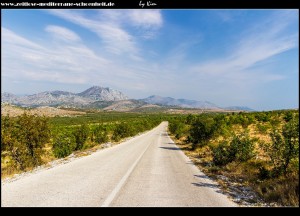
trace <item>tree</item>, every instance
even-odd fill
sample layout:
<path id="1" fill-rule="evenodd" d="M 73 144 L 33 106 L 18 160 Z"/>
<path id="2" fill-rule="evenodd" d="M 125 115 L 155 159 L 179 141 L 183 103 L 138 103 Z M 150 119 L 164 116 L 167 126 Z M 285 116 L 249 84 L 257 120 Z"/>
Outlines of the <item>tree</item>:
<path id="1" fill-rule="evenodd" d="M 73 134 L 75 138 L 76 145 L 75 150 L 79 150 L 83 148 L 83 146 L 87 139 L 89 135 L 89 129 L 88 125 L 84 123 L 85 124 L 83 124 L 78 128 L 74 130 Z"/>
<path id="2" fill-rule="evenodd" d="M 65 157 L 69 155 L 74 151 L 76 147 L 76 143 L 74 135 L 72 133 L 68 133 L 65 131 L 59 134 L 54 138 L 53 147 L 53 152 L 56 158 L 61 158 Z"/>
<path id="3" fill-rule="evenodd" d="M 270 158 L 273 165 L 273 175 L 278 176 L 282 174 L 287 174 L 290 163 L 293 159 L 297 159 L 299 156 L 299 119 L 294 117 L 285 124 L 283 128 L 281 134 L 278 130 L 274 130 L 270 135 L 272 140 L 272 144 L 266 145 L 265 150 Z"/>
<path id="4" fill-rule="evenodd" d="M 212 137 L 216 129 L 216 127 L 214 119 L 212 117 L 208 116 L 204 115 L 206 116 L 201 116 L 197 119 L 196 119 L 192 125 L 190 132 L 190 138 L 193 144 L 194 145 L 199 144 L 202 146 L 206 144 Z"/>
<path id="5" fill-rule="evenodd" d="M 50 139 L 50 131 L 48 123 L 48 118 L 44 117 L 35 116 L 27 115 L 25 112 L 23 115 L 13 118 L 7 116 L 2 118 L 1 127 L 1 147 L 8 152 L 8 154 L 12 159 L 16 165 L 18 167 L 23 171 L 26 167 L 38 165 L 41 163 L 41 156 L 45 145 Z"/>
<path id="6" fill-rule="evenodd" d="M 40 164 L 41 160 L 41 158 L 42 150 L 46 143 L 49 142 L 50 138 L 50 129 L 48 123 L 48 119 L 49 118 L 36 116 L 28 115 L 25 112 L 23 115 L 18 118 L 17 119 L 17 124 L 20 128 L 19 133 L 19 141 L 24 144 L 25 144 L 32 160 L 33 164 L 36 165 Z"/>
<path id="7" fill-rule="evenodd" d="M 94 136 L 95 142 L 99 143 L 103 143 L 108 142 L 109 138 L 108 137 L 108 133 L 106 129 L 106 128 L 103 127 L 103 126 L 99 126 L 95 128 L 94 132 Z"/>

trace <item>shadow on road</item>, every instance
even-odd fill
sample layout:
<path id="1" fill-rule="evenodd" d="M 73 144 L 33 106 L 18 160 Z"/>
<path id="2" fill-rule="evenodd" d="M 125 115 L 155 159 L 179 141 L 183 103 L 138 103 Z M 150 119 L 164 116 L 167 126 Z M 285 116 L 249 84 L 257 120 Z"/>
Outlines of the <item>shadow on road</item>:
<path id="1" fill-rule="evenodd" d="M 166 136 L 167 138 L 168 134 L 169 133 L 165 132 L 160 135 L 165 136 Z"/>
<path id="2" fill-rule="evenodd" d="M 158 147 L 160 148 L 168 150 L 180 150 L 180 148 L 176 147 Z"/>
<path id="3" fill-rule="evenodd" d="M 214 184 L 200 182 L 198 183 L 190 183 L 193 184 L 195 186 L 202 187 L 217 188 L 218 188 L 218 186 Z"/>

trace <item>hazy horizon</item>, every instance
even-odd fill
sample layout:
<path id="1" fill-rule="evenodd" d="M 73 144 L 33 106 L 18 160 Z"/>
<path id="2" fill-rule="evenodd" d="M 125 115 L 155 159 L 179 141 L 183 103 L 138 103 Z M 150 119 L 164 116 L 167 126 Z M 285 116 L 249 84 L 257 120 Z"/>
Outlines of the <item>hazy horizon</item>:
<path id="1" fill-rule="evenodd" d="M 79 93 L 94 85 L 111 88 L 122 92 L 130 98 L 139 99 L 153 95 L 202 101 L 208 101 L 222 107 L 233 106 L 246 106 L 256 110 L 299 109 L 299 10 L 293 10 L 106 10 L 23 10 L 2 10 L 2 67 L 1 71 L 2 85 L 1 91 L 19 95 L 32 94 L 45 91 L 61 90 Z"/>

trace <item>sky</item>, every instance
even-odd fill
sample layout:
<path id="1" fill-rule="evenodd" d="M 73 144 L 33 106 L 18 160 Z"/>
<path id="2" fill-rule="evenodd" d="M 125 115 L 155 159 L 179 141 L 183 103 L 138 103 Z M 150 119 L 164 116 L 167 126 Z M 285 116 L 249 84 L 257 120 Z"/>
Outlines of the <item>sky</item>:
<path id="1" fill-rule="evenodd" d="M 267 110 L 299 108 L 299 10 L 236 10 L 191 9 L 187 10 L 150 10 L 142 9 L 118 10 L 114 9 L 92 10 L 26 10 L 2 10 L 1 35 L 1 91 L 19 95 L 32 94 L 44 91 L 62 90 L 77 93 L 95 85 L 119 90 L 131 98 L 138 99 L 156 95 L 212 102 L 221 107 L 232 106 L 247 106 L 256 110 Z"/>

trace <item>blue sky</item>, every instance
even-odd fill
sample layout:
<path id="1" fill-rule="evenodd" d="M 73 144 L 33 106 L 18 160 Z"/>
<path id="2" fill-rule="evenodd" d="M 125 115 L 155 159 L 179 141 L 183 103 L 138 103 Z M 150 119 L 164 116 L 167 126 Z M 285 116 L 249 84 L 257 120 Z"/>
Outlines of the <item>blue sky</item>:
<path id="1" fill-rule="evenodd" d="M 60 90 L 80 92 L 94 85 L 113 88 L 121 91 L 130 97 L 137 99 L 157 95 L 198 100 L 206 100 L 223 107 L 234 105 L 247 106 L 257 110 L 267 110 L 293 108 L 299 108 L 299 10 L 132 10 L 106 10 L 2 10 L 1 38 L 2 52 L 2 91 L 18 94 L 32 94 L 43 91 Z"/>

